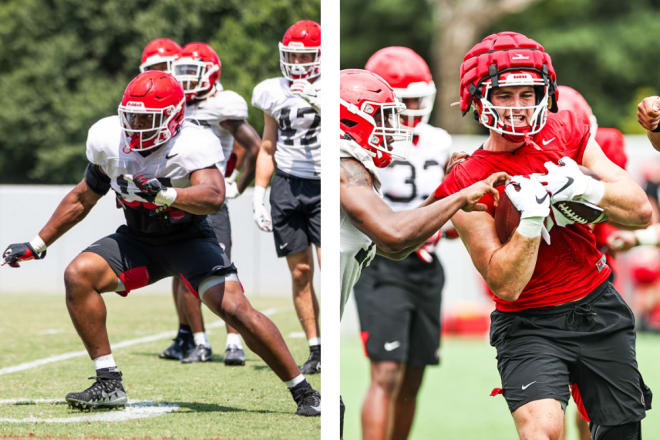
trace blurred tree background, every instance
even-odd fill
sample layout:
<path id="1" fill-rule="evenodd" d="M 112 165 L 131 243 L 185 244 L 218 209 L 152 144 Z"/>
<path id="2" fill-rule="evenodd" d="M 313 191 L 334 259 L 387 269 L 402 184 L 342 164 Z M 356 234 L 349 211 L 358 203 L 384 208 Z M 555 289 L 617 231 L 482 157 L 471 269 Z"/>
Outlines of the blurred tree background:
<path id="1" fill-rule="evenodd" d="M 449 107 L 450 102 L 458 101 L 459 67 L 464 54 L 476 43 L 488 34 L 506 30 L 521 32 L 541 43 L 551 55 L 558 77 L 559 84 L 568 85 L 582 93 L 589 103 L 601 126 L 620 128 L 625 134 L 644 133 L 636 121 L 636 106 L 643 96 L 660 94 L 660 46 L 657 39 L 660 34 L 660 0 L 487 0 L 383 0 L 366 3 L 358 0 L 341 0 L 341 68 L 362 67 L 373 52 L 387 45 L 399 45 L 411 47 L 423 56 L 431 67 L 439 91 L 432 121 L 453 133 L 472 133 L 480 130 L 469 113 L 462 119 L 458 107 Z"/>
<path id="2" fill-rule="evenodd" d="M 82 0 L 8 0 L 0 3 L 0 95 L 4 97 L 0 109 L 0 183 L 75 183 L 81 179 L 85 165 L 85 142 L 88 128 L 98 119 L 115 113 L 126 85 L 137 74 L 143 47 L 154 38 L 168 37 L 182 45 L 194 41 L 207 42 L 217 51 L 223 64 L 221 79 L 224 87 L 237 92 L 250 102 L 253 87 L 263 79 L 280 75 L 278 44 L 288 26 L 301 19 L 320 20 L 320 0 L 108 0 L 101 2 Z M 249 121 L 260 133 L 263 126 L 263 115 L 250 107 Z"/>

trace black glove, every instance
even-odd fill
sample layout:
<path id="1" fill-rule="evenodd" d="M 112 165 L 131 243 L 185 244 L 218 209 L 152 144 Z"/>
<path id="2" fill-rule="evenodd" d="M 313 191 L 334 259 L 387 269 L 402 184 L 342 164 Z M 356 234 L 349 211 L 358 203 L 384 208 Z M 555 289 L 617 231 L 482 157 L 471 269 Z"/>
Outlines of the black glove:
<path id="1" fill-rule="evenodd" d="M 154 204 L 155 199 L 159 192 L 168 189 L 157 178 L 147 175 L 143 173 L 139 173 L 133 176 L 133 183 L 141 190 L 136 194 L 144 199 Z"/>
<path id="2" fill-rule="evenodd" d="M 41 259 L 46 256 L 46 250 L 39 255 L 29 243 L 25 242 L 26 243 L 18 243 L 10 244 L 4 252 L 3 255 L 3 261 L 2 265 L 8 264 L 12 267 L 19 267 L 19 261 L 27 261 L 33 259 Z"/>

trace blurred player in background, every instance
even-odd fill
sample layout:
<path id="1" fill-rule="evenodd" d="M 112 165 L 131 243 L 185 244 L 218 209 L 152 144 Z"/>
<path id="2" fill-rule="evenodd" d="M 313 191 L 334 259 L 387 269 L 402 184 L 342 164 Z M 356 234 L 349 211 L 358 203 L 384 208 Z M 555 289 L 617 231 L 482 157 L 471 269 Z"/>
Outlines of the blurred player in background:
<path id="1" fill-rule="evenodd" d="M 612 222 L 630 227 L 646 225 L 651 218 L 651 209 L 642 190 L 629 175 L 607 159 L 591 136 L 590 126 L 580 122 L 573 112 L 557 111 L 556 75 L 549 56 L 537 42 L 513 31 L 489 35 L 465 55 L 460 77 L 461 110 L 466 114 L 474 105 L 477 121 L 490 130 L 488 139 L 472 156 L 454 166 L 434 196 L 441 198 L 452 194 L 495 170 L 515 175 L 504 191 L 520 215 L 519 223 L 509 241 L 502 243 L 496 232 L 492 201 L 485 199 L 489 212 L 458 213 L 451 219 L 469 252 L 473 262 L 495 295 L 496 309 L 491 316 L 491 344 L 496 348 L 503 393 L 513 417 L 519 437 L 557 439 L 562 435 L 570 384 L 576 383 L 591 421 L 593 440 L 641 438 L 641 420 L 650 404 L 651 392 L 644 384 L 635 359 L 634 319 L 623 299 L 608 281 L 611 271 L 596 244 L 589 225 L 576 222 L 578 215 L 562 217 L 553 204 L 569 201 L 603 210 Z M 586 176 L 578 167 L 578 162 L 602 177 L 602 181 Z M 611 352 L 620 353 L 614 361 Z"/>
<path id="2" fill-rule="evenodd" d="M 303 20 L 295 23 L 286 31 L 279 46 L 282 77 L 267 79 L 257 85 L 253 91 L 252 104 L 264 112 L 264 126 L 263 139 L 257 162 L 253 206 L 255 221 L 261 230 L 274 233 L 275 249 L 278 257 L 285 257 L 291 274 L 294 305 L 309 345 L 310 356 L 300 369 L 306 374 L 318 373 L 321 369 L 321 342 L 319 328 L 319 307 L 313 286 L 314 264 L 314 245 L 320 267 L 321 245 L 320 227 L 321 217 L 321 198 L 320 191 L 321 161 L 320 70 L 321 28 L 315 21 Z M 264 203 L 265 192 L 272 176 L 269 213 Z"/>
<path id="3" fill-rule="evenodd" d="M 73 323 L 96 369 L 95 381 L 87 390 L 67 394 L 66 399 L 71 406 L 82 410 L 121 407 L 128 402 L 121 375 L 112 355 L 106 327 L 106 307 L 100 293 L 116 292 L 125 297 L 132 291 L 170 276 L 176 276 L 215 313 L 240 331 L 252 350 L 260 356 L 287 385 L 298 407 L 295 414 L 307 416 L 320 415 L 320 396 L 309 384 L 300 372 L 276 326 L 266 317 L 251 306 L 244 293 L 235 267 L 223 251 L 205 216 L 218 211 L 225 200 L 224 179 L 216 164 L 223 157 L 220 141 L 207 129 L 184 120 L 186 102 L 183 88 L 172 75 L 164 72 L 148 71 L 138 75 L 127 86 L 118 110 L 119 115 L 102 118 L 89 129 L 86 152 L 89 163 L 83 180 L 64 197 L 46 224 L 31 242 L 10 244 L 3 254 L 4 263 L 17 268 L 21 261 L 46 257 L 46 248 L 84 218 L 102 196 L 113 190 L 127 220 L 116 232 L 93 243 L 77 256 L 65 270 L 66 302 Z"/>
<path id="4" fill-rule="evenodd" d="M 354 289 L 365 350 L 371 361 L 371 382 L 362 406 L 362 439 L 407 439 L 414 418 L 417 393 L 422 382 L 426 365 L 435 365 L 439 363 L 441 293 L 444 285 L 444 272 L 434 249 L 443 233 L 439 229 L 419 249 L 399 262 L 377 255 L 369 267 L 365 268 Z M 387 47 L 376 52 L 367 61 L 365 69 L 380 75 L 394 90 L 395 95 L 407 108 L 401 112 L 401 123 L 414 131 L 406 159 L 395 158 L 389 166 L 378 170 L 384 200 L 395 211 L 415 208 L 425 201 L 442 180 L 444 167 L 447 162 L 451 139 L 446 131 L 428 124 L 434 101 L 436 90 L 428 65 L 417 53 L 407 47 Z"/>
<path id="5" fill-rule="evenodd" d="M 247 122 L 248 112 L 246 101 L 237 93 L 224 89 L 220 81 L 222 64 L 214 49 L 205 43 L 196 42 L 187 44 L 178 54 L 173 64 L 173 74 L 183 86 L 186 98 L 186 119 L 198 125 L 209 129 L 220 141 L 223 152 L 223 159 L 218 161 L 217 166 L 226 177 L 225 183 L 227 199 L 235 198 L 244 191 L 254 177 L 256 158 L 261 140 L 254 128 Z M 179 331 L 171 346 L 164 350 L 160 357 L 180 360 L 185 363 L 211 361 L 212 351 L 203 326 L 200 301 L 175 277 L 173 281 L 173 290 L 180 322 Z M 231 228 L 227 204 L 225 202 L 219 212 L 210 214 L 207 218 L 220 244 L 230 259 L 232 245 Z M 236 330 L 227 323 L 227 336 L 224 363 L 228 365 L 245 365 L 245 356 L 240 336 Z M 237 183 L 234 179 L 238 172 L 235 168 L 236 158 L 231 155 L 236 140 L 245 153 L 245 169 Z"/>
<path id="6" fill-rule="evenodd" d="M 476 210 L 486 208 L 476 202 L 488 193 L 497 198 L 497 192 L 492 185 L 507 178 L 506 173 L 497 173 L 443 200 L 433 203 L 428 199 L 418 207 L 395 212 L 380 196 L 381 185 L 378 169 L 386 167 L 395 159 L 405 159 L 405 152 L 412 140 L 412 130 L 401 125 L 402 112 L 407 108 L 396 98 L 393 88 L 378 75 L 370 71 L 358 69 L 347 69 L 340 72 L 340 191 L 341 210 L 340 225 L 341 315 L 350 292 L 360 277 L 361 272 L 372 260 L 376 253 L 394 259 L 402 259 L 418 249 L 446 223 L 457 210 Z M 386 344 L 384 348 L 396 349 L 402 342 L 392 341 L 392 345 Z M 382 416 L 382 410 L 377 408 L 378 413 Z M 373 404 L 383 405 L 382 401 Z"/>
<path id="7" fill-rule="evenodd" d="M 167 38 L 161 38 L 150 41 L 145 47 L 141 57 L 140 72 L 151 70 L 166 71 L 164 72 L 172 73 L 172 64 L 181 49 L 179 44 Z"/>

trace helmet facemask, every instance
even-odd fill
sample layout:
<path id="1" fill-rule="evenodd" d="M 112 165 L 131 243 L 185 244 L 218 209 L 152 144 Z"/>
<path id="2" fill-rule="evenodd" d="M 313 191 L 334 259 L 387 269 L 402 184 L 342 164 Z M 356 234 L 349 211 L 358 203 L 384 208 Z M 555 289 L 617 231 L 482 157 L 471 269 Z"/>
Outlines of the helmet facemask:
<path id="1" fill-rule="evenodd" d="M 173 63 L 173 74 L 183 87 L 186 96 L 186 100 L 190 101 L 194 99 L 202 99 L 212 92 L 215 85 L 211 80 L 211 76 L 215 73 L 219 71 L 220 67 L 214 63 L 197 60 L 190 58 L 180 58 Z"/>
<path id="2" fill-rule="evenodd" d="M 154 149 L 170 139 L 176 133 L 178 125 L 176 119 L 180 116 L 184 103 L 184 99 L 176 106 L 169 106 L 165 108 L 146 108 L 143 102 L 137 101 L 130 101 L 125 105 L 120 105 L 118 109 L 119 116 L 125 140 L 125 146 L 128 150 L 143 151 Z"/>
<path id="3" fill-rule="evenodd" d="M 294 41 L 286 45 L 279 43 L 280 61 L 280 68 L 284 77 L 290 80 L 305 79 L 309 80 L 319 76 L 321 63 L 320 58 L 320 47 L 305 47 L 303 43 Z M 291 57 L 292 54 L 309 54 L 313 55 L 312 61 L 301 63 L 292 62 Z"/>

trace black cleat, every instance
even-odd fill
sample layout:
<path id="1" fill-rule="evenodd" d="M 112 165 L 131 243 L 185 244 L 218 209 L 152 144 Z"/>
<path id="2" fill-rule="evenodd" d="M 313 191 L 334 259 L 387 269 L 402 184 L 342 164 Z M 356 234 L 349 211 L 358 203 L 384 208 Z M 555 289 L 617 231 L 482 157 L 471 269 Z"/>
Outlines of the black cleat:
<path id="1" fill-rule="evenodd" d="M 245 365 L 245 354 L 242 348 L 235 345 L 228 345 L 225 351 L 224 363 L 228 366 L 240 366 Z"/>
<path id="2" fill-rule="evenodd" d="M 297 408 L 296 415 L 307 416 L 320 416 L 321 412 L 321 397 L 319 393 L 311 387 L 311 386 L 306 380 L 290 389 L 290 391 L 298 407 Z"/>
<path id="3" fill-rule="evenodd" d="M 307 375 L 313 374 L 317 374 L 321 372 L 321 356 L 320 351 L 311 351 L 308 359 L 300 368 L 301 373 Z"/>
<path id="4" fill-rule="evenodd" d="M 184 335 L 178 334 L 176 338 L 174 338 L 172 344 L 163 351 L 159 356 L 159 358 L 166 359 L 178 360 L 182 360 L 186 356 L 188 352 L 194 349 L 195 347 L 192 335 L 188 334 Z"/>
<path id="5" fill-rule="evenodd" d="M 181 359 L 182 363 L 207 362 L 212 360 L 212 352 L 211 348 L 201 344 L 196 346 L 186 354 L 186 356 Z"/>
<path id="6" fill-rule="evenodd" d="M 81 392 L 67 394 L 65 398 L 70 407 L 84 411 L 88 411 L 98 409 L 107 409 L 124 408 L 127 402 L 127 396 L 122 384 L 122 376 L 121 372 L 109 372 L 98 370 L 97 376 L 88 378 L 96 381 L 88 388 Z"/>

